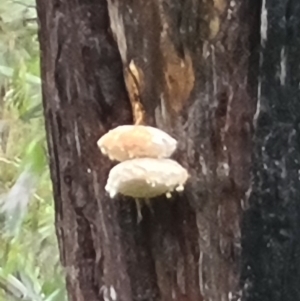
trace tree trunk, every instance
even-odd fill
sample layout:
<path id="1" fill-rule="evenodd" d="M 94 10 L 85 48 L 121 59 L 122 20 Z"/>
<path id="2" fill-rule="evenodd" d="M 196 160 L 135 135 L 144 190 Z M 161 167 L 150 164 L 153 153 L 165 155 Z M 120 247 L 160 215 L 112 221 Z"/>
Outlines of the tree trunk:
<path id="1" fill-rule="evenodd" d="M 247 301 L 265 300 L 272 301 L 289 301 L 300 300 L 300 290 L 299 286 L 300 276 L 300 204 L 299 200 L 300 192 L 299 180 L 300 162 L 300 130 L 299 126 L 300 116 L 300 96 L 299 89 L 300 75 L 299 68 L 300 58 L 299 54 L 300 44 L 300 2 L 296 0 L 283 1 L 279 0 L 263 1 L 261 16 L 261 38 L 260 71 L 258 91 L 258 102 L 254 122 L 256 126 L 253 153 L 253 179 L 249 201 L 250 206 L 243 217 L 242 270 L 242 280 L 244 284 L 244 294 Z"/>
<path id="2" fill-rule="evenodd" d="M 300 19 L 300 4 L 295 0 L 256 1 L 252 0 L 188 0 L 184 1 L 176 0 L 79 0 L 37 0 L 40 32 L 44 108 L 56 213 L 56 226 L 62 262 L 66 271 L 67 287 L 70 301 L 131 300 L 225 301 L 245 299 L 250 300 L 294 300 L 298 294 L 299 268 L 294 264 L 300 247 L 295 237 L 300 237 L 298 196 L 299 144 L 298 120 L 299 76 L 297 50 L 299 39 L 297 35 Z M 96 142 L 108 130 L 121 124 L 131 124 L 138 121 L 163 129 L 178 140 L 179 146 L 175 159 L 188 169 L 191 176 L 184 192 L 169 200 L 163 197 L 152 200 L 151 207 L 142 207 L 143 220 L 137 223 L 137 210 L 133 199 L 120 197 L 110 200 L 104 189 L 111 163 L 97 148 Z M 293 292 L 290 297 L 285 296 L 289 291 Z M 251 169 L 254 176 L 251 182 Z"/>

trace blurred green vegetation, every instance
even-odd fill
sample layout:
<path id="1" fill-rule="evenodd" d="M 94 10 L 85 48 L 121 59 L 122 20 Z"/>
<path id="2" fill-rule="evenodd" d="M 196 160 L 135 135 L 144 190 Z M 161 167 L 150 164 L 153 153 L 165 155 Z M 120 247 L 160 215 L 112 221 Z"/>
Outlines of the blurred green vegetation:
<path id="1" fill-rule="evenodd" d="M 54 225 L 54 212 L 51 187 L 48 168 L 43 116 L 41 102 L 41 95 L 39 57 L 39 47 L 37 37 L 37 20 L 34 0 L 0 0 L 0 301 L 19 300 L 64 301 L 66 297 L 63 271 L 60 265 Z"/>

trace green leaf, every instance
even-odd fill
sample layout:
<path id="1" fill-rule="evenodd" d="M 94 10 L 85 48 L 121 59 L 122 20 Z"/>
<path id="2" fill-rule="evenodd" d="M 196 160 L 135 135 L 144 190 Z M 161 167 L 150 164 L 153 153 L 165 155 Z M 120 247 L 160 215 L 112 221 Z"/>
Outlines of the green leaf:
<path id="1" fill-rule="evenodd" d="M 20 114 L 20 119 L 24 121 L 25 122 L 27 122 L 32 119 L 37 118 L 42 116 L 42 104 L 40 103 L 30 108 L 21 115 Z"/>
<path id="2" fill-rule="evenodd" d="M 25 156 L 23 161 L 25 165 L 30 166 L 30 168 L 35 174 L 39 175 L 44 171 L 46 164 L 46 156 L 44 146 L 44 137 L 42 138 L 38 138 L 30 142 L 26 149 Z"/>
<path id="3" fill-rule="evenodd" d="M 40 78 L 34 75 L 27 72 L 26 71 L 25 78 L 27 82 L 27 83 L 40 86 L 41 85 L 41 81 Z M 0 74 L 7 77 L 12 78 L 14 74 L 14 69 L 10 67 L 6 66 L 0 65 Z"/>

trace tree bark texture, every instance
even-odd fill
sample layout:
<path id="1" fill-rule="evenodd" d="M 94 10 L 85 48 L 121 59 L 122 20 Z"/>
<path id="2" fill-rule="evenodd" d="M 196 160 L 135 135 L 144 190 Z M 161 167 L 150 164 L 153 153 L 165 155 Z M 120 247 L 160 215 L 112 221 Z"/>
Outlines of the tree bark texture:
<path id="1" fill-rule="evenodd" d="M 56 226 L 62 263 L 65 267 L 69 300 L 74 301 L 180 300 L 184 301 L 205 300 L 209 301 L 250 300 L 290 300 L 298 293 L 299 267 L 291 265 L 299 252 L 299 206 L 297 202 L 299 174 L 298 101 L 299 71 L 297 53 L 299 38 L 300 5 L 295 1 L 289 0 L 208 0 L 129 0 L 37 0 L 40 32 L 44 108 L 56 213 Z M 111 200 L 104 190 L 108 173 L 113 164 L 101 154 L 96 145 L 97 140 L 110 129 L 121 124 L 130 124 L 138 120 L 143 123 L 161 128 L 175 137 L 180 144 L 174 158 L 188 169 L 191 177 L 183 194 L 174 195 L 171 200 L 161 197 L 151 201 L 151 208 L 142 206 L 143 220 L 138 224 L 135 202 L 131 199 L 121 197 Z M 289 290 L 294 292 L 289 299 L 285 297 Z"/>
<path id="2" fill-rule="evenodd" d="M 299 86 L 300 74 L 299 64 L 300 34 L 300 3 L 294 0 L 288 1 L 273 0 L 275 1 L 263 1 L 261 13 L 261 45 L 257 111 L 254 120 L 256 127 L 253 152 L 253 179 L 249 202 L 249 208 L 246 212 L 243 219 L 242 266 L 242 277 L 245 299 L 250 301 L 259 300 L 278 301 L 284 300 L 291 301 L 300 299 L 300 290 L 299 286 L 300 274 L 300 205 L 299 201 L 300 191 L 299 181 L 300 159 L 300 100 Z"/>

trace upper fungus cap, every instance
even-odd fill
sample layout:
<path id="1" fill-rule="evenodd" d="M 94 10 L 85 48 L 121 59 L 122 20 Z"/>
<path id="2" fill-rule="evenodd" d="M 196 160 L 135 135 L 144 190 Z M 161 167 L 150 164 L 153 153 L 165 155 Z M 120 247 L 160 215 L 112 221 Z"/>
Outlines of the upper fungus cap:
<path id="1" fill-rule="evenodd" d="M 137 158 L 120 163 L 111 169 L 105 189 L 109 194 L 111 198 L 112 198 L 119 193 L 128 196 L 136 198 L 152 198 L 160 195 L 167 194 L 168 197 L 173 190 L 181 191 L 189 176 L 187 170 L 174 160 L 168 159 L 140 158 Z"/>
<path id="2" fill-rule="evenodd" d="M 123 125 L 111 130 L 100 138 L 97 143 L 102 153 L 109 156 L 110 160 L 123 161 L 130 159 L 144 157 L 155 158 L 167 158 L 171 156 L 177 147 L 177 141 L 164 131 L 153 127 L 140 125 Z"/>

